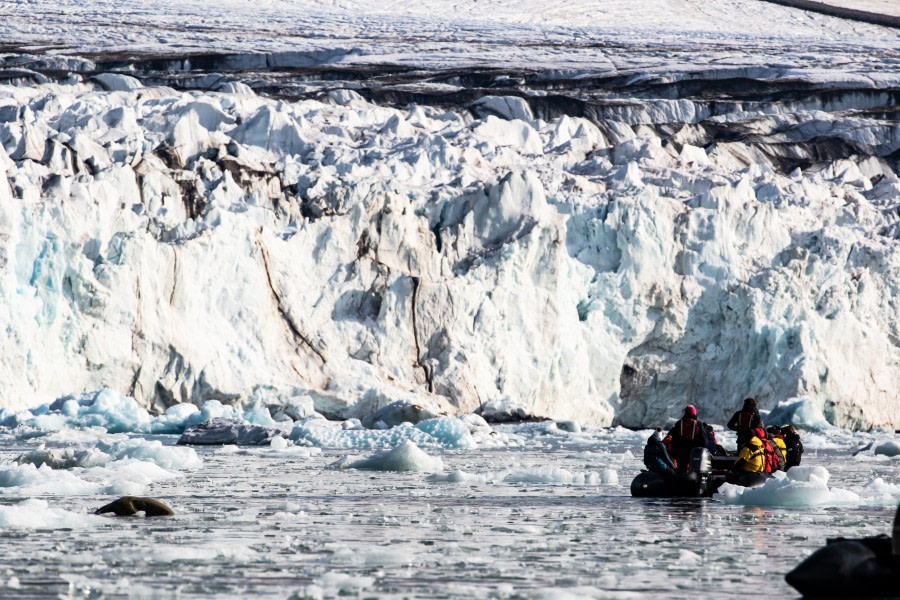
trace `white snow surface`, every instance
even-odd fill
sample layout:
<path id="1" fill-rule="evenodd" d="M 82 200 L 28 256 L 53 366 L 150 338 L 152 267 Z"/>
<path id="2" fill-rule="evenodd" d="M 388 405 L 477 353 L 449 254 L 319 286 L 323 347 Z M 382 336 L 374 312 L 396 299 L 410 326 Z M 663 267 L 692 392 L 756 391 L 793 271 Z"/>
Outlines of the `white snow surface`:
<path id="1" fill-rule="evenodd" d="M 159 54 L 205 52 L 214 49 L 238 53 L 266 51 L 280 53 L 272 66 L 364 62 L 460 66 L 501 62 L 531 67 L 596 68 L 600 64 L 611 70 L 636 65 L 663 68 L 663 61 L 719 62 L 709 53 L 697 52 L 712 45 L 739 43 L 740 51 L 733 48 L 726 65 L 754 63 L 754 55 L 771 55 L 791 64 L 798 51 L 798 39 L 816 43 L 802 46 L 801 62 L 812 56 L 826 65 L 853 43 L 848 38 L 893 37 L 891 30 L 752 0 L 722 0 L 713 7 L 696 0 L 523 0 L 519 2 L 426 0 L 358 0 L 266 0 L 261 2 L 185 0 L 175 8 L 161 0 L 143 2 L 138 11 L 133 3 L 114 0 L 85 3 L 69 0 L 33 3 L 22 0 L 0 1 L 3 37 L 62 54 L 108 52 Z M 867 3 L 866 9 L 878 11 L 877 0 L 834 0 L 839 4 Z M 604 43 L 610 40 L 629 42 L 630 53 Z M 759 38 L 766 38 L 769 44 L 758 44 Z"/>

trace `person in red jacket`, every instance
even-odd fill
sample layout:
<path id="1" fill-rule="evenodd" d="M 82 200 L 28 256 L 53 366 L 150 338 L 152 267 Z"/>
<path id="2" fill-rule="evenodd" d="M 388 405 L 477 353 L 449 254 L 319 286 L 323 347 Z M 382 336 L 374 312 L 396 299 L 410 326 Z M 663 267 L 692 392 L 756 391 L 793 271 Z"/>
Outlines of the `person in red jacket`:
<path id="1" fill-rule="evenodd" d="M 696 408 L 692 405 L 685 406 L 683 415 L 668 432 L 671 442 L 672 457 L 675 461 L 680 474 L 686 474 L 689 468 L 691 451 L 695 448 L 707 448 L 707 440 L 703 425 L 697 418 Z"/>

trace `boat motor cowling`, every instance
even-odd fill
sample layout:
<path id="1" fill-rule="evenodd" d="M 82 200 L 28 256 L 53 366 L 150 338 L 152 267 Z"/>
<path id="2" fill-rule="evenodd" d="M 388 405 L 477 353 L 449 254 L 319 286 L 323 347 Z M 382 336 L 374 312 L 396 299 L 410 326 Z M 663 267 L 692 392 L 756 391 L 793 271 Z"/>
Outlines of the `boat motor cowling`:
<path id="1" fill-rule="evenodd" d="M 712 462 L 711 455 L 706 448 L 693 448 L 690 459 L 691 461 L 691 470 L 701 476 L 709 475 L 712 471 Z"/>

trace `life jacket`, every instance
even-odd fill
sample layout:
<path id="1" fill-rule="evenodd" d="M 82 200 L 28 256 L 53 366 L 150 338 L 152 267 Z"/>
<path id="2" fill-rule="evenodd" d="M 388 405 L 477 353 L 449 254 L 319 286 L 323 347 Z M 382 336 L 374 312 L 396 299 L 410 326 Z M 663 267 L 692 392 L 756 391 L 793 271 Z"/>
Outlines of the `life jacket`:
<path id="1" fill-rule="evenodd" d="M 737 423 L 739 429 L 750 429 L 754 424 L 754 418 L 756 415 L 755 413 L 748 411 L 742 411 L 738 413 L 738 418 Z"/>
<path id="2" fill-rule="evenodd" d="M 679 422 L 677 432 L 683 438 L 687 440 L 695 440 L 700 432 L 700 422 L 696 419 L 682 418 Z"/>
<path id="3" fill-rule="evenodd" d="M 779 470 L 783 470 L 784 466 L 784 456 L 781 451 L 766 435 L 765 431 L 761 427 L 754 430 L 756 437 L 761 443 L 764 454 L 764 473 L 772 473 Z"/>

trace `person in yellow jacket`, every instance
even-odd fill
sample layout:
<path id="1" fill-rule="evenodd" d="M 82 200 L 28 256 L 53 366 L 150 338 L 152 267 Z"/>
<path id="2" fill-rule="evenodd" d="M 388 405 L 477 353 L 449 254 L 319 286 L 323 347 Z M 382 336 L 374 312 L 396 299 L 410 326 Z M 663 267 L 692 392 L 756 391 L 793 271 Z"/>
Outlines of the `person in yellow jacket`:
<path id="1" fill-rule="evenodd" d="M 765 473 L 765 458 L 763 444 L 759 437 L 753 435 L 740 449 L 732 469 L 727 478 L 728 481 L 733 483 L 742 476 L 748 473 Z"/>

